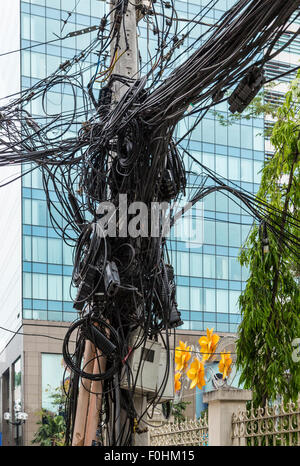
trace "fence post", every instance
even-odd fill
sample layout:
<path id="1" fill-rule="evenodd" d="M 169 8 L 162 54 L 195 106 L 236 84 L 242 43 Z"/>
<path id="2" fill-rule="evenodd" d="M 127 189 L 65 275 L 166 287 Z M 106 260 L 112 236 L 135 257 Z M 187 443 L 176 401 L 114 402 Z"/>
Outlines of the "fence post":
<path id="1" fill-rule="evenodd" d="M 203 399 L 204 403 L 208 403 L 208 438 L 209 446 L 232 446 L 232 417 L 233 413 L 238 411 L 238 409 L 245 410 L 246 408 L 246 402 L 252 400 L 252 392 L 248 390 L 235 389 L 230 387 L 222 388 L 208 392 L 203 395 Z"/>

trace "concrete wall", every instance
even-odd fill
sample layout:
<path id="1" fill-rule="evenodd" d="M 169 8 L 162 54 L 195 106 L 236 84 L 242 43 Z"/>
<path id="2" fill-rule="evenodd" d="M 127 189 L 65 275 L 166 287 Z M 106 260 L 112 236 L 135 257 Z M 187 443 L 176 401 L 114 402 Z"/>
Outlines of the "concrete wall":
<path id="1" fill-rule="evenodd" d="M 232 415 L 240 410 L 244 411 L 246 408 L 246 402 L 252 400 L 252 392 L 249 390 L 240 390 L 229 387 L 228 388 L 216 390 L 209 392 L 204 395 L 204 400 L 208 405 L 208 422 L 209 442 L 209 446 L 232 446 Z"/>
<path id="2" fill-rule="evenodd" d="M 33 321 L 28 320 L 23 321 L 23 332 L 29 336 L 24 336 L 23 356 L 24 360 L 24 403 L 25 411 L 28 415 L 28 419 L 25 426 L 24 433 L 24 444 L 29 446 L 38 426 L 36 423 L 40 418 L 39 413 L 42 406 L 42 353 L 62 354 L 62 341 L 49 338 L 41 335 L 54 337 L 63 340 L 69 325 L 62 322 L 55 322 Z M 32 338 L 32 334 L 37 335 Z"/>
<path id="3" fill-rule="evenodd" d="M 58 354 L 62 354 L 62 343 L 68 327 L 68 323 L 41 321 L 25 320 L 20 330 L 23 335 L 17 335 L 10 341 L 2 355 L 3 359 L 0 372 L 2 391 L 0 411 L 2 420 L 4 411 L 8 411 L 12 412 L 12 394 L 13 386 L 12 382 L 10 383 L 9 394 L 9 400 L 7 396 L 7 378 L 2 376 L 6 374 L 12 374 L 12 364 L 21 354 L 22 366 L 22 410 L 28 414 L 28 419 L 22 428 L 23 432 L 23 445 L 29 446 L 38 427 L 37 422 L 40 418 L 39 413 L 42 407 L 42 353 Z M 3 445 L 13 445 L 12 428 L 8 428 L 6 423 L 2 422 L 2 426 L 3 440 Z"/>

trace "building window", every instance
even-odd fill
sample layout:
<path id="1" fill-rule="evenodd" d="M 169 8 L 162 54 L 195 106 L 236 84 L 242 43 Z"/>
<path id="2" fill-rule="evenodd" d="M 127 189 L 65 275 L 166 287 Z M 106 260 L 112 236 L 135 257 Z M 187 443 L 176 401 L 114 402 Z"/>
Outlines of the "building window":
<path id="1" fill-rule="evenodd" d="M 202 255 L 196 253 L 192 253 L 191 255 L 190 253 L 190 275 L 193 277 L 201 277 L 203 272 L 202 271 Z"/>
<path id="2" fill-rule="evenodd" d="M 40 42 L 44 42 L 46 41 L 45 28 L 45 18 L 41 16 L 39 16 L 31 15 L 31 31 L 30 38 L 22 36 L 24 37 L 22 38 L 30 39 L 33 41 Z"/>
<path id="3" fill-rule="evenodd" d="M 241 159 L 241 181 L 249 182 L 253 182 L 253 161 L 246 159 Z"/>
<path id="4" fill-rule="evenodd" d="M 65 371 L 62 354 L 52 354 L 44 353 L 40 356 L 42 356 L 42 408 L 53 412 L 57 411 L 57 406 L 53 404 L 53 400 L 52 395 L 55 394 L 60 387 L 62 387 L 64 374 Z"/>
<path id="5" fill-rule="evenodd" d="M 177 297 L 178 305 L 180 309 L 184 309 L 188 310 L 189 308 L 189 288 L 185 286 L 177 286 Z"/>
<path id="6" fill-rule="evenodd" d="M 215 235 L 215 222 L 207 220 L 204 220 L 204 243 L 207 244 L 215 244 L 216 240 Z"/>
<path id="7" fill-rule="evenodd" d="M 217 300 L 217 312 L 220 313 L 228 313 L 229 308 L 228 307 L 228 291 L 226 290 L 218 290 L 220 289 L 216 290 Z"/>
<path id="8" fill-rule="evenodd" d="M 238 291 L 229 291 L 229 299 L 230 313 L 235 314 L 239 314 L 239 307 L 238 300 L 240 296 L 240 292 Z"/>
<path id="9" fill-rule="evenodd" d="M 214 255 L 210 255 L 204 254 L 203 257 L 203 273 L 204 277 L 209 278 L 214 278 L 215 276 L 215 257 Z"/>
<path id="10" fill-rule="evenodd" d="M 21 379 L 22 375 L 21 368 L 21 358 L 19 357 L 15 363 L 13 365 L 13 378 L 14 382 L 13 395 L 14 411 L 22 411 L 22 386 Z"/>
<path id="11" fill-rule="evenodd" d="M 30 201 L 32 202 L 32 223 L 33 225 L 46 226 L 47 224 L 47 206 L 45 201 L 37 200 L 32 199 L 34 200 Z"/>
<path id="12" fill-rule="evenodd" d="M 47 239 L 42 237 L 37 237 L 33 236 L 32 239 L 32 261 L 35 262 L 42 262 L 46 263 L 47 261 Z"/>
<path id="13" fill-rule="evenodd" d="M 61 239 L 48 238 L 48 263 L 55 264 L 62 264 L 62 243 Z"/>
<path id="14" fill-rule="evenodd" d="M 194 287 L 190 287 L 190 306 L 192 311 L 201 311 L 202 309 L 202 289 L 200 288 Z"/>
<path id="15" fill-rule="evenodd" d="M 62 299 L 62 277 L 59 275 L 48 275 L 48 299 L 51 300 L 56 300 L 61 301 Z"/>
<path id="16" fill-rule="evenodd" d="M 216 241 L 218 245 L 228 245 L 228 224 L 224 222 L 216 222 Z"/>
<path id="17" fill-rule="evenodd" d="M 229 224 L 229 246 L 236 247 L 240 247 L 241 245 L 241 229 L 240 224 L 235 224 L 231 223 L 233 224 Z"/>
<path id="18" fill-rule="evenodd" d="M 216 256 L 216 273 L 217 279 L 228 280 L 228 257 L 224 256 Z"/>
<path id="19" fill-rule="evenodd" d="M 229 260 L 229 276 L 230 280 L 241 280 L 241 266 L 238 261 L 237 258 L 233 257 L 230 257 Z"/>
<path id="20" fill-rule="evenodd" d="M 241 179 L 240 178 L 240 159 L 235 157 L 228 157 L 229 165 L 229 175 L 230 179 L 237 180 Z"/>
<path id="21" fill-rule="evenodd" d="M 215 301 L 215 290 L 213 289 L 204 289 L 204 311 L 211 312 L 215 312 L 216 308 Z"/>
<path id="22" fill-rule="evenodd" d="M 47 276 L 48 275 L 44 274 L 33 273 L 32 276 L 32 297 L 35 299 L 47 299 Z"/>
<path id="23" fill-rule="evenodd" d="M 184 252 L 177 252 L 177 274 L 179 275 L 183 275 L 188 276 L 189 274 L 189 254 Z"/>

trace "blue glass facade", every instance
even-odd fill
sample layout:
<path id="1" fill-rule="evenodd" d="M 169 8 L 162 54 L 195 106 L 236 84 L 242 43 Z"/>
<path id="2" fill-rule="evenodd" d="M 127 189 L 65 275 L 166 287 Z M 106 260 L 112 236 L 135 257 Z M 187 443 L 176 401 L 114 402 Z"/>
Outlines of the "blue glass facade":
<path id="1" fill-rule="evenodd" d="M 240 319 L 240 315 L 237 301 L 247 278 L 247 270 L 240 266 L 237 258 L 241 246 L 247 237 L 253 221 L 242 204 L 234 197 L 220 192 L 208 195 L 204 200 L 204 211 L 199 215 L 195 209 L 195 224 L 200 227 L 203 220 L 203 242 L 191 246 L 184 237 L 180 238 L 171 235 L 169 245 L 171 260 L 176 272 L 177 282 L 177 299 L 184 323 L 180 329 L 203 331 L 208 327 L 220 332 L 236 332 Z M 260 171 L 264 162 L 264 138 L 263 134 L 264 118 L 244 119 L 229 126 L 222 125 L 215 112 L 226 118 L 228 114 L 228 107 L 226 101 L 212 109 L 182 144 L 193 157 L 223 178 L 252 193 L 257 192 L 260 180 Z M 179 20 L 171 29 L 178 37 L 190 30 L 189 37 L 184 40 L 184 45 L 177 50 L 175 56 L 180 57 L 180 63 L 194 51 L 193 44 L 194 40 L 206 32 L 211 24 L 221 17 L 224 12 L 233 5 L 235 1 L 218 1 L 216 7 L 206 11 L 206 15 L 196 18 L 206 24 L 197 24 L 194 20 L 201 7 L 207 6 L 213 2 L 188 0 L 184 1 L 174 1 Z M 145 24 L 141 23 L 139 29 L 140 36 L 139 40 L 140 50 L 150 50 L 143 54 L 143 66 L 147 69 L 147 62 L 155 49 L 156 37 L 152 35 Z M 184 157 L 186 170 L 192 172 L 188 178 L 189 189 L 187 195 L 200 185 L 202 169 L 193 161 L 188 156 Z M 189 116 L 179 123 L 175 136 L 179 141 L 195 123 L 196 116 Z"/>
<path id="2" fill-rule="evenodd" d="M 73 248 L 65 244 L 57 234 L 50 220 L 40 171 L 34 170 L 22 178 L 22 212 L 23 314 L 23 318 L 56 321 L 72 321 L 77 315 L 73 308 L 71 282 Z M 94 25 L 98 25 L 106 7 L 105 2 L 97 0 L 86 0 L 79 2 L 72 0 L 30 0 L 21 2 L 21 48 L 23 49 L 21 57 L 21 89 L 28 88 L 57 69 L 61 63 L 70 58 L 88 45 L 96 32 L 53 42 L 59 36 Z M 68 86 L 55 86 L 48 92 L 44 105 L 48 115 L 73 109 L 73 95 Z M 44 114 L 42 99 L 36 99 L 30 105 L 28 109 L 35 119 Z M 82 76 L 86 84 L 91 77 L 90 62 L 86 61 Z M 54 192 L 50 187 L 50 197 L 55 203 L 56 210 L 61 211 Z M 53 211 L 55 219 L 60 226 L 65 226 L 62 217 Z M 77 98 L 78 106 L 82 102 L 79 94 Z M 69 134 L 75 131 L 77 126 L 73 126 Z M 28 166 L 23 167 L 24 173 L 28 171 Z M 40 44 L 50 40 L 50 44 Z"/>
<path id="3" fill-rule="evenodd" d="M 236 332 L 240 317 L 237 301 L 247 278 L 247 270 L 241 267 L 237 258 L 240 249 L 250 230 L 252 219 L 236 199 L 227 194 L 215 193 L 204 198 L 204 243 L 192 248 L 183 240 L 171 238 L 169 243 L 171 259 L 177 276 L 177 298 L 184 322 L 183 329 L 202 331 L 212 327 L 219 332 Z M 35 171 L 23 177 L 23 318 L 70 321 L 75 317 L 70 296 L 70 284 L 72 269 L 72 249 L 64 244 L 51 226 L 39 171 Z M 56 69 L 63 61 L 74 56 L 76 52 L 87 45 L 94 33 L 44 45 L 37 45 L 41 42 L 54 40 L 56 36 L 96 24 L 103 15 L 106 3 L 98 0 L 34 0 L 21 1 L 21 47 L 39 46 L 23 51 L 21 59 L 22 89 L 30 86 Z M 239 121 L 229 126 L 223 126 L 211 110 L 183 144 L 194 157 L 219 175 L 252 193 L 257 191 L 260 180 L 260 173 L 264 160 L 265 141 L 263 136 L 264 118 Z M 190 34 L 176 54 L 182 61 L 195 39 L 208 30 L 209 26 L 192 22 L 194 16 L 199 12 L 199 0 L 176 1 L 175 5 L 179 20 L 173 27 L 172 31 L 177 34 L 190 30 Z M 154 52 L 157 38 L 153 35 L 152 28 L 144 21 L 140 21 L 138 28 L 142 67 L 145 71 Z M 49 114 L 72 106 L 72 97 L 68 89 L 57 88 L 48 93 L 46 105 Z M 219 0 L 215 8 L 208 11 L 201 21 L 207 25 L 221 17 L 225 10 L 234 4 L 236 0 Z M 194 173 L 188 178 L 190 186 L 195 187 L 198 181 L 199 167 L 186 158 L 186 168 Z M 176 137 L 181 138 L 194 123 L 196 117 L 190 116 L 178 125 Z M 32 101 L 29 111 L 36 117 L 41 113 L 41 101 Z M 214 108 L 226 118 L 228 111 L 227 103 L 223 103 Z M 83 72 L 83 80 L 87 83 L 93 71 L 89 69 Z M 209 2 L 201 0 L 200 5 L 205 7 Z M 66 25 L 64 21 L 73 10 Z M 57 221 L 62 222 L 61 217 L 57 216 Z"/>

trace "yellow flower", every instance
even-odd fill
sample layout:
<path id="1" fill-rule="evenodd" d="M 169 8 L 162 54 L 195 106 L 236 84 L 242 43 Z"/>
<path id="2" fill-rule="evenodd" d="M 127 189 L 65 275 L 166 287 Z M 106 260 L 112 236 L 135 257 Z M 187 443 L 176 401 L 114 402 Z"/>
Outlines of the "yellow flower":
<path id="1" fill-rule="evenodd" d="M 202 336 L 198 341 L 200 345 L 201 349 L 201 353 L 203 353 L 203 362 L 204 362 L 210 358 L 215 351 L 220 338 L 217 334 L 213 334 L 213 327 L 210 331 L 207 327 L 207 336 Z"/>
<path id="2" fill-rule="evenodd" d="M 187 373 L 187 377 L 192 380 L 191 384 L 190 385 L 190 389 L 193 389 L 196 385 L 200 390 L 205 385 L 205 381 L 204 377 L 205 373 L 204 364 L 197 358 L 195 358 L 191 364 L 189 371 Z"/>
<path id="3" fill-rule="evenodd" d="M 181 381 L 179 380 L 181 376 L 181 372 L 177 372 L 175 375 L 174 380 L 175 388 L 175 392 L 179 391 L 181 388 Z"/>
<path id="4" fill-rule="evenodd" d="M 179 346 L 175 348 L 175 355 L 176 371 L 181 371 L 186 369 L 189 361 L 191 357 L 190 348 L 186 344 L 181 341 L 179 341 Z"/>
<path id="5" fill-rule="evenodd" d="M 221 359 L 219 363 L 219 369 L 220 371 L 223 375 L 223 379 L 229 375 L 231 371 L 231 363 L 232 365 L 231 353 L 221 352 Z"/>
<path id="6" fill-rule="evenodd" d="M 66 393 L 68 393 L 70 386 L 70 380 L 68 377 L 64 382 L 64 389 Z"/>

